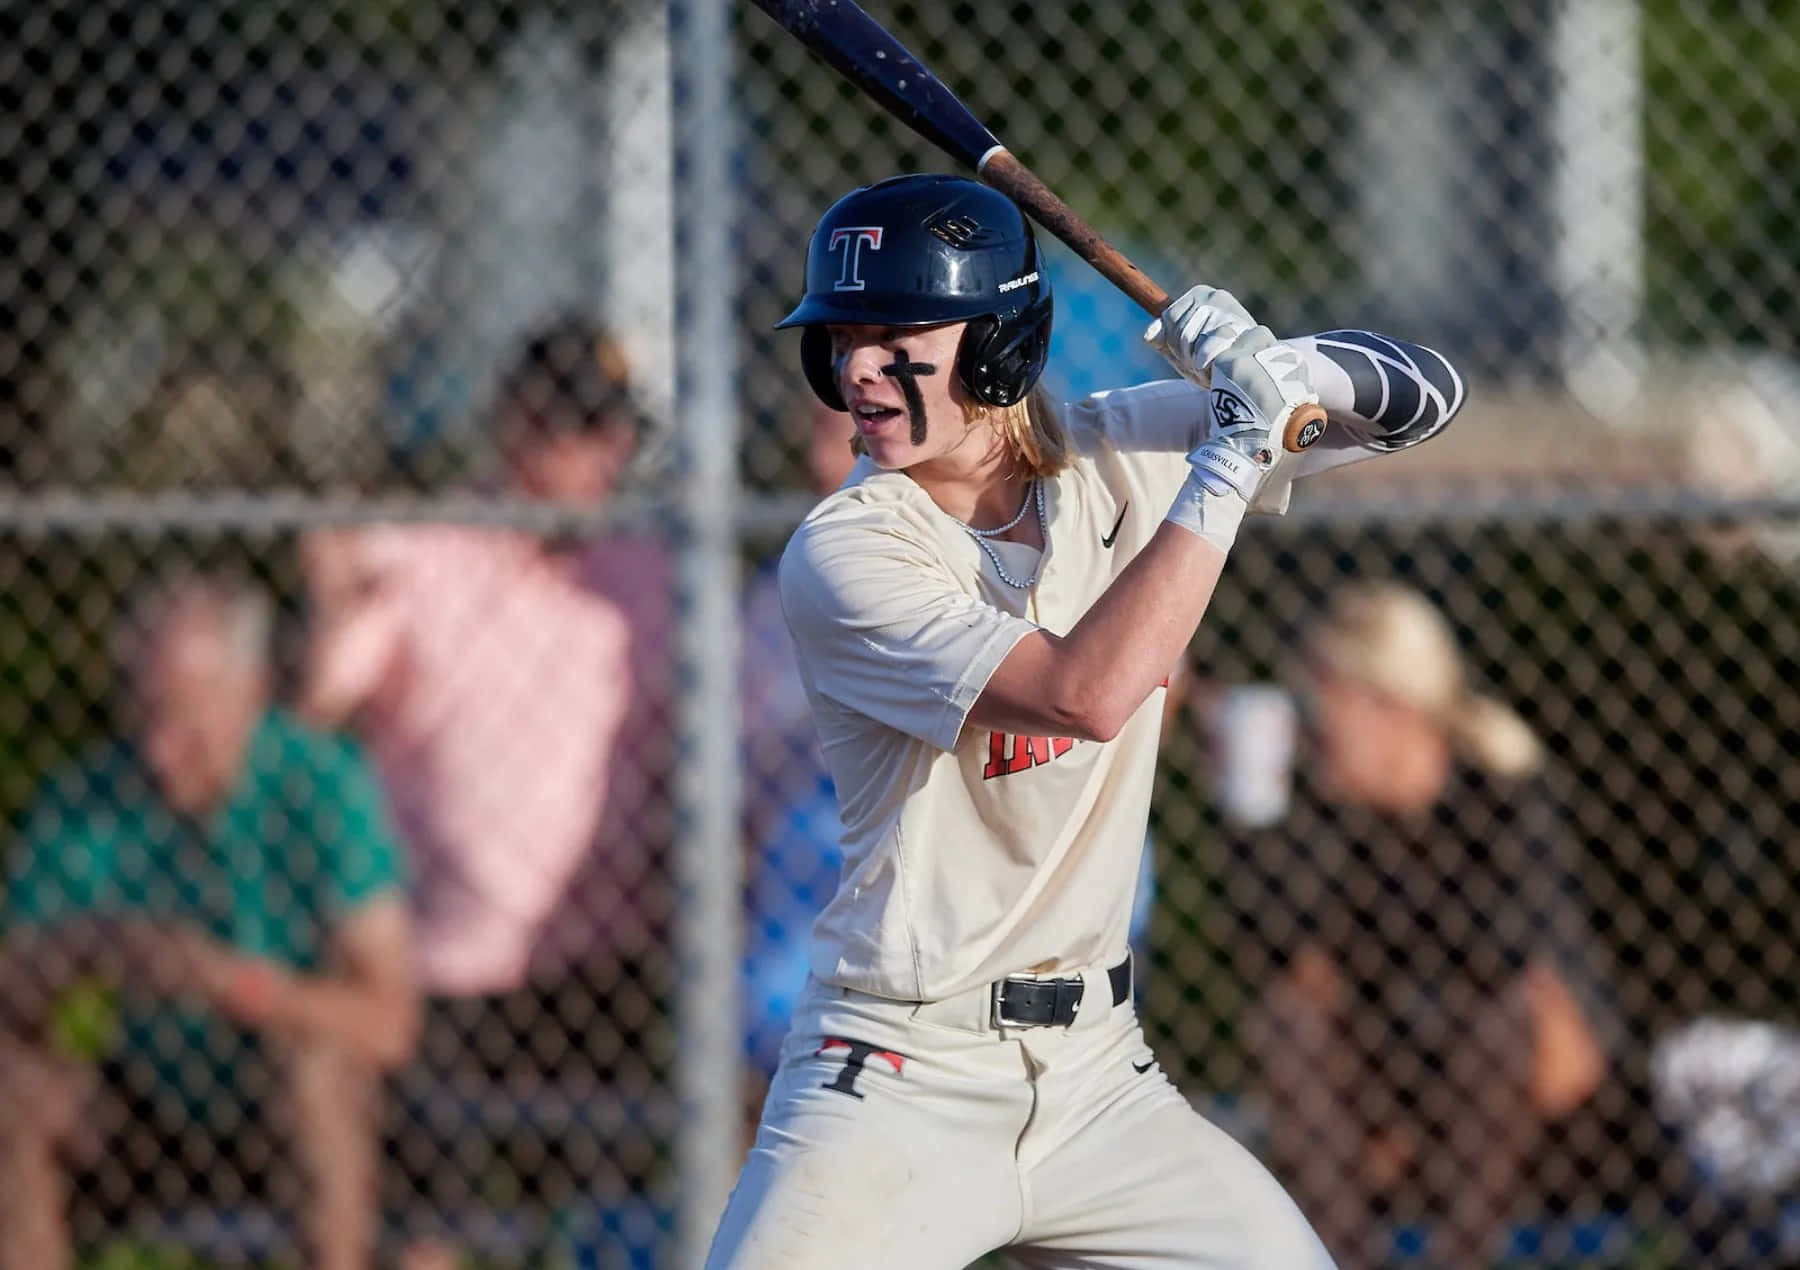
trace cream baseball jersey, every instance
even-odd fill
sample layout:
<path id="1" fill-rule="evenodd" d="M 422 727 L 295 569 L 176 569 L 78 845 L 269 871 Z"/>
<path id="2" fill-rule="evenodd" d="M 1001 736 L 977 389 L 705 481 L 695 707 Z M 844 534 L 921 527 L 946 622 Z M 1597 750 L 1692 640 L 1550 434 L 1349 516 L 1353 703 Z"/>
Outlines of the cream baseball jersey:
<path id="1" fill-rule="evenodd" d="M 1123 954 L 1149 808 L 1164 695 L 1155 691 L 1110 743 L 965 729 L 965 716 L 1008 651 L 1034 627 L 1065 634 L 1156 531 L 1188 471 L 1185 455 L 1201 438 L 1205 394 L 1182 381 L 1161 381 L 1091 397 L 1064 410 L 1073 461 L 1045 487 L 1046 546 L 1042 556 L 1020 544 L 991 542 L 1014 578 L 1038 577 L 1029 589 L 1010 586 L 974 539 L 907 476 L 860 461 L 843 488 L 823 500 L 796 531 L 780 564 L 780 591 L 826 762 L 836 784 L 844 827 L 844 869 L 837 893 L 815 923 L 811 967 L 820 981 L 899 1000 L 937 1000 L 1017 972 L 1054 973 L 1110 962 Z M 1280 507 L 1290 480 L 1423 441 L 1445 426 L 1461 405 L 1461 379 L 1436 353 L 1361 331 L 1297 338 L 1332 423 L 1320 445 L 1283 461 Z"/>
<path id="2" fill-rule="evenodd" d="M 836 782 L 844 826 L 844 872 L 837 892 L 814 926 L 812 970 L 821 981 L 901 1000 L 937 1000 L 1010 973 L 1065 971 L 1123 955 L 1146 825 L 1163 695 L 1158 689 L 1110 743 L 994 733 L 964 727 L 965 717 L 1000 661 L 1034 627 L 1066 633 L 1154 532 L 1188 472 L 1184 455 L 1199 438 L 1202 397 L 1187 385 L 1169 381 L 1097 396 L 1065 411 L 1073 461 L 1045 485 L 1046 547 L 1042 556 L 1020 544 L 994 543 L 1014 577 L 1039 576 L 1029 589 L 1009 585 L 973 538 L 908 477 L 861 460 L 844 487 L 823 501 L 796 532 L 781 561 L 780 589 L 827 766 Z"/>

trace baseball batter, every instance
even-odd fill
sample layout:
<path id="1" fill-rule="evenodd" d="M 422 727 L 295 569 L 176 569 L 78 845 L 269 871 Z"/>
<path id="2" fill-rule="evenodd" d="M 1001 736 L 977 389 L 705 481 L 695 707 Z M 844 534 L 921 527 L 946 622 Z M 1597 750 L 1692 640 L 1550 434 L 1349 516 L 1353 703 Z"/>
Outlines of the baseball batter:
<path id="1" fill-rule="evenodd" d="M 1446 361 L 1424 349 L 1356 331 L 1280 343 L 1228 294 L 1202 286 L 1179 298 L 1145 334 L 1184 378 L 1103 394 L 1058 411 L 1035 388 L 1049 345 L 1052 298 L 1029 225 L 1009 199 L 960 177 L 904 176 L 854 191 L 827 210 L 809 245 L 804 299 L 782 325 L 802 327 L 801 365 L 818 396 L 854 415 L 861 456 L 849 479 L 796 530 L 780 567 L 782 601 L 843 813 L 845 870 L 838 891 L 815 925 L 811 970 L 751 1152 L 708 1258 L 711 1267 L 955 1270 L 998 1248 L 1026 1266 L 1321 1268 L 1331 1261 L 1302 1214 L 1253 1156 L 1197 1114 L 1159 1069 L 1133 1013 L 1127 929 L 1148 812 L 1165 680 L 1195 632 L 1246 510 L 1284 510 L 1293 477 L 1419 441 L 1443 427 L 1460 403 L 1461 383 Z M 1323 401 L 1333 425 L 1311 450 L 1284 456 L 1271 442 L 1297 403 Z"/>

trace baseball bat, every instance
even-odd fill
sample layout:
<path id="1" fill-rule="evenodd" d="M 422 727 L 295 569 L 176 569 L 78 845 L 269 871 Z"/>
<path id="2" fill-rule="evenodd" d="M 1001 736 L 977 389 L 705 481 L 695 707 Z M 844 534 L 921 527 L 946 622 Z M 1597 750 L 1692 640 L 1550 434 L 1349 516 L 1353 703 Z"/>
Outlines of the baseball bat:
<path id="1" fill-rule="evenodd" d="M 979 180 L 1007 196 L 1150 315 L 1159 316 L 1169 303 L 1168 293 L 1100 235 L 995 138 L 994 134 L 930 71 L 888 31 L 851 0 L 753 0 L 759 9 L 891 114 L 954 159 L 972 168 Z M 1308 403 L 1292 410 L 1281 439 L 1285 449 L 1294 453 L 1311 445 L 1323 432 L 1327 419 L 1323 407 Z"/>

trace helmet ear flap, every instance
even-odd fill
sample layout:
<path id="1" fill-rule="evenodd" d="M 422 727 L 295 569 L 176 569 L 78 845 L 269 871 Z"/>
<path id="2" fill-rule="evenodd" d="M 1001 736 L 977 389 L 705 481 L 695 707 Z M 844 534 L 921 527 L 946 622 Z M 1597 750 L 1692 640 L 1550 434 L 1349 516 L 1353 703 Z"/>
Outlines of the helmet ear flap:
<path id="1" fill-rule="evenodd" d="M 827 327 L 820 325 L 807 325 L 802 332 L 800 350 L 802 369 L 809 384 L 819 399 L 831 409 L 840 412 L 848 409 L 838 389 L 831 364 L 830 337 Z"/>
<path id="2" fill-rule="evenodd" d="M 989 350 L 1000 327 L 999 320 L 991 315 L 969 319 L 959 342 L 956 363 L 958 377 L 964 389 L 977 400 L 991 405 L 1002 404 L 991 400 L 991 377 L 988 373 L 990 358 Z"/>
<path id="3" fill-rule="evenodd" d="M 987 317 L 970 320 L 959 347 L 958 372 L 965 389 L 977 399 L 992 406 L 1011 406 L 1024 398 L 1041 375 L 1048 353 L 1052 312 L 1047 300 L 1008 320 Z"/>

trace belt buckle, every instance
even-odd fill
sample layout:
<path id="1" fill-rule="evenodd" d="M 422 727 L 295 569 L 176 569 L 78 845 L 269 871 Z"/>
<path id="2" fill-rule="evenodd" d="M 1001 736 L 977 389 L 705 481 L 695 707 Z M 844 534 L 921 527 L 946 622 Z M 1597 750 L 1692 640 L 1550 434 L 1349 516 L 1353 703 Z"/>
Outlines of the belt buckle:
<path id="1" fill-rule="evenodd" d="M 1007 979 L 1003 977 L 994 981 L 989 985 L 990 999 L 990 1022 L 992 1027 L 997 1030 L 1004 1026 L 1008 1026 L 1003 1016 L 1004 991 Z"/>
<path id="2" fill-rule="evenodd" d="M 991 1014 L 993 1025 L 996 1029 L 1003 1027 L 1025 1028 L 1043 1026 L 1038 1021 L 1010 1016 L 1006 1012 L 1006 989 L 1010 983 L 1031 984 L 1037 982 L 1033 977 L 1004 976 L 991 984 L 991 997 L 992 1003 Z"/>
<path id="3" fill-rule="evenodd" d="M 1080 1006 L 1085 985 L 1083 980 L 1060 978 L 1045 980 L 1030 976 L 1007 976 L 993 982 L 990 988 L 992 1025 L 997 1029 L 1005 1026 L 1020 1027 L 1072 1026 Z M 1051 993 L 1051 1019 L 1012 1018 L 1005 1012 L 1005 994 L 1009 983 L 1028 988 L 1049 988 Z M 1059 1018 L 1065 1011 L 1065 1002 L 1067 1019 Z"/>

